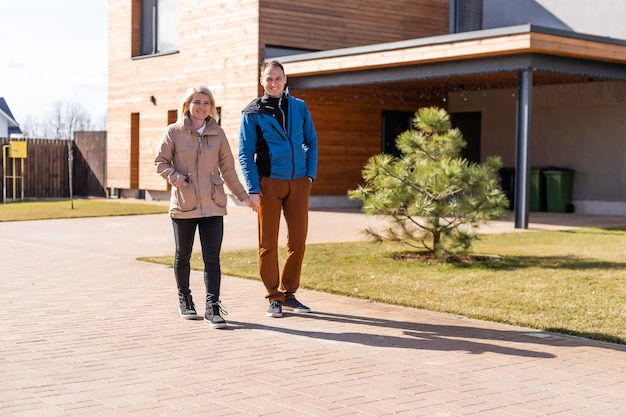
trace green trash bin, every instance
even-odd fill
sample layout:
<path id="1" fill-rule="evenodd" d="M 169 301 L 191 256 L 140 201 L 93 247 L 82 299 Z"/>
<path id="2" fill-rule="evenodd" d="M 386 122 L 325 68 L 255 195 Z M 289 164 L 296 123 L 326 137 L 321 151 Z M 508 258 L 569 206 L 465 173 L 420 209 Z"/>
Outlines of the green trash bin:
<path id="1" fill-rule="evenodd" d="M 529 195 L 529 211 L 546 211 L 546 200 L 545 179 L 542 170 L 538 168 L 531 168 L 530 172 Z"/>
<path id="2" fill-rule="evenodd" d="M 573 212 L 574 208 L 571 202 L 571 198 L 572 182 L 574 170 L 565 168 L 551 168 L 543 170 L 546 183 L 547 211 L 550 212 L 558 212 L 562 213 L 569 212 Z"/>

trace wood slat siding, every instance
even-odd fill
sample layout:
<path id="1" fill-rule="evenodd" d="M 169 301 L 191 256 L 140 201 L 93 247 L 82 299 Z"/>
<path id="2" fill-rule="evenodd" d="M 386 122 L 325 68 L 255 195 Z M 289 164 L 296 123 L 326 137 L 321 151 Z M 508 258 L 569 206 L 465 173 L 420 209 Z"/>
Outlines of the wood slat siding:
<path id="1" fill-rule="evenodd" d="M 21 163 L 19 159 L 15 159 L 17 169 L 15 174 L 24 176 L 24 198 L 60 198 L 69 197 L 68 140 L 27 139 L 27 157 L 24 161 L 24 173 L 20 172 Z M 6 199 L 12 199 L 13 193 L 13 180 L 8 177 Z M 17 200 L 21 198 L 21 182 L 19 178 L 16 183 L 16 192 Z M 13 159 L 7 159 L 7 176 L 13 174 L 12 167 Z M 9 144 L 9 139 L 0 138 L 0 146 Z M 5 176 L 0 172 L 3 182 Z"/>
<path id="2" fill-rule="evenodd" d="M 261 48 L 265 45 L 273 45 L 307 49 L 324 50 L 396 41 L 443 34 L 447 34 L 449 30 L 449 0 L 416 1 L 412 0 L 387 0 L 383 3 L 373 0 L 359 1 L 309 0 L 305 2 L 294 2 L 290 0 L 260 0 L 260 32 Z"/>
<path id="3" fill-rule="evenodd" d="M 353 189 L 363 182 L 361 173 L 364 165 L 370 157 L 382 151 L 382 110 L 415 111 L 421 107 L 432 104 L 421 100 L 415 95 L 404 96 L 400 94 L 393 96 L 364 95 L 351 88 L 335 88 L 330 89 L 301 90 L 292 92 L 294 96 L 305 100 L 313 118 L 319 141 L 318 175 L 312 190 L 312 195 L 346 195 L 346 190 Z"/>
<path id="4" fill-rule="evenodd" d="M 106 183 L 106 132 L 100 131 L 85 131 L 81 132 L 76 132 L 74 140 L 74 157 L 73 194 L 80 196 L 90 196 L 103 197 L 107 196 Z"/>
<path id="5" fill-rule="evenodd" d="M 626 63 L 626 48 L 624 45 L 612 44 L 605 44 L 586 40 L 565 38 L 554 35 L 533 33 L 530 37 L 531 48 L 533 52 L 537 52 L 554 54 L 558 50 L 558 54 L 564 56 L 590 59 L 589 58 L 597 59 L 601 61 L 612 62 L 622 64 Z"/>
<path id="6" fill-rule="evenodd" d="M 228 135 L 232 148 L 236 151 L 241 109 L 259 93 L 258 73 L 259 59 L 258 2 L 250 0 L 213 0 L 209 1 L 179 0 L 179 43 L 177 53 L 132 59 L 138 52 L 138 30 L 137 21 L 133 24 L 133 10 L 137 11 L 137 0 L 109 0 L 109 79 L 107 184 L 109 188 L 151 190 L 162 191 L 167 189 L 167 184 L 156 172 L 154 166 L 155 152 L 169 119 L 168 112 L 176 110 L 186 89 L 192 86 L 206 85 L 212 90 L 217 104 L 223 111 L 222 126 Z M 131 126 L 129 122 L 131 113 L 139 114 L 138 146 L 131 151 Z M 156 97 L 156 104 L 150 103 L 150 96 Z M 135 156 L 139 157 L 136 165 L 132 161 Z"/>
<path id="7" fill-rule="evenodd" d="M 432 1 L 398 0 L 384 1 L 358 1 L 341 2 L 325 0 L 316 0 L 295 3 L 289 0 L 260 0 L 260 40 L 262 49 L 266 44 L 296 48 L 325 50 L 403 40 L 443 34 L 447 34 L 449 29 L 449 0 Z M 354 189 L 362 180 L 361 172 L 368 158 L 382 151 L 382 110 L 416 111 L 424 103 L 414 95 L 395 94 L 388 97 L 364 95 L 345 89 L 291 91 L 294 95 L 305 100 L 312 114 L 319 137 L 319 157 L 318 176 L 311 193 L 315 195 L 345 195 L 347 189 Z"/>
<path id="8" fill-rule="evenodd" d="M 259 83 L 259 63 L 263 60 L 265 45 L 323 50 L 401 40 L 448 33 L 449 0 L 388 0 L 383 3 L 371 0 L 359 1 L 313 0 L 295 2 L 291 0 L 213 0 L 209 1 L 179 0 L 179 43 L 177 53 L 158 56 L 138 57 L 140 40 L 138 15 L 140 0 L 109 0 L 109 88 L 107 146 L 107 188 L 164 191 L 168 184 L 154 171 L 154 154 L 168 121 L 168 113 L 178 108 L 180 100 L 188 86 L 209 85 L 222 112 L 221 124 L 229 139 L 233 153 L 237 153 L 241 111 L 248 102 L 262 93 Z M 380 145 L 380 107 L 366 101 L 360 106 L 348 108 L 345 118 L 336 118 L 326 104 L 319 105 L 320 117 L 316 121 L 324 139 L 320 153 L 322 157 L 324 178 L 328 163 L 339 166 L 329 174 L 342 177 L 341 183 L 322 178 L 312 191 L 317 194 L 345 194 L 345 184 L 353 185 L 358 181 L 362 164 Z M 370 111 L 377 112 L 374 131 L 369 133 L 363 120 Z M 130 121 L 132 112 L 139 114 L 138 131 L 134 131 Z M 355 136 L 344 145 L 338 138 Z M 150 103 L 150 96 L 156 97 L 156 104 Z M 138 146 L 131 138 L 138 134 Z M 406 103 L 397 106 L 405 108 Z"/>
<path id="9" fill-rule="evenodd" d="M 69 180 L 69 165 L 68 158 L 69 148 L 73 149 L 73 193 L 77 196 L 105 196 L 106 187 L 105 180 L 106 144 L 106 132 L 76 132 L 74 141 L 42 139 L 26 139 L 27 145 L 27 156 L 24 160 L 24 171 L 21 173 L 21 163 L 19 159 L 15 159 L 16 170 L 14 174 L 23 176 L 25 199 L 66 198 L 70 197 Z M 8 202 L 13 199 L 13 179 L 8 177 L 6 197 Z M 22 179 L 17 178 L 15 190 L 17 199 L 21 198 Z M 13 159 L 7 159 L 7 176 L 13 175 Z M 6 138 L 0 138 L 0 147 L 9 144 L 10 140 Z M 4 171 L 0 171 L 0 179 L 4 182 Z"/>

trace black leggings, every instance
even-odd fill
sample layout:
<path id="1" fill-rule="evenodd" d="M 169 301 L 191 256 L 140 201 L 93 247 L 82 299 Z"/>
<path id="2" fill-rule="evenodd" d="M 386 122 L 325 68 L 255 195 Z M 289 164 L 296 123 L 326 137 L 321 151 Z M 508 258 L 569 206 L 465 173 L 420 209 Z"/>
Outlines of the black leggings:
<path id="1" fill-rule="evenodd" d="M 190 263 L 195 235 L 197 227 L 199 234 L 204 265 L 204 279 L 207 297 L 206 301 L 214 303 L 219 301 L 221 280 L 220 254 L 223 236 L 223 216 L 215 216 L 191 219 L 172 219 L 176 248 L 174 260 L 174 271 L 179 295 L 185 295 L 190 294 L 189 282 L 190 274 Z"/>

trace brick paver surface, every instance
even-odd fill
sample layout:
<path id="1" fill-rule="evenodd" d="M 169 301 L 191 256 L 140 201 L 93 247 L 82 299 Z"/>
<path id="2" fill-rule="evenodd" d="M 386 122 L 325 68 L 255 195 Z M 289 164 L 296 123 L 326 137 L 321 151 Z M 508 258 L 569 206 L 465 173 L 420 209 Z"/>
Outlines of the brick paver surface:
<path id="1" fill-rule="evenodd" d="M 264 290 L 260 282 L 224 276 L 221 296 L 228 313 L 228 329 L 214 330 L 200 320 L 186 321 L 179 318 L 172 269 L 135 260 L 139 256 L 172 254 L 171 226 L 166 215 L 0 223 L 0 416 L 358 416 L 603 416 L 626 417 L 626 347 L 455 316 L 374 303 L 310 291 L 299 290 L 299 298 L 315 310 L 307 315 L 288 314 L 280 319 L 265 317 Z M 310 242 L 358 239 L 366 220 L 356 213 L 312 212 Z M 256 247 L 256 226 L 253 214 L 239 207 L 231 209 L 227 218 L 224 248 Z M 192 272 L 192 289 L 201 313 L 203 288 L 201 273 Z"/>

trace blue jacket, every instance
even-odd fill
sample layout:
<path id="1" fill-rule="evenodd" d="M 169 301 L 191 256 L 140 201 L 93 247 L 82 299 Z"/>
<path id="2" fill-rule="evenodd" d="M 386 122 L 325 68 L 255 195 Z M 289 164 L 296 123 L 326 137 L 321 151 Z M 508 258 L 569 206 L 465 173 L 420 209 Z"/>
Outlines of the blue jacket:
<path id="1" fill-rule="evenodd" d="M 255 99 L 244 109 L 240 127 L 239 144 L 239 159 L 249 194 L 257 194 L 261 192 L 260 185 L 260 177 L 267 177 L 284 180 L 290 180 L 308 176 L 315 180 L 316 176 L 318 155 L 318 141 L 311 116 L 304 101 L 285 94 L 288 101 L 286 133 L 279 122 L 261 105 L 261 98 Z"/>

